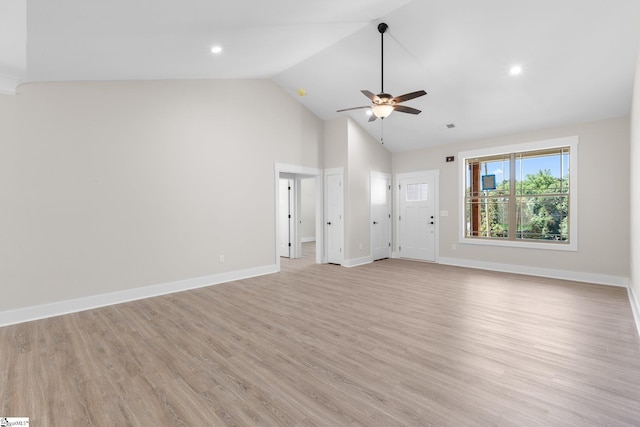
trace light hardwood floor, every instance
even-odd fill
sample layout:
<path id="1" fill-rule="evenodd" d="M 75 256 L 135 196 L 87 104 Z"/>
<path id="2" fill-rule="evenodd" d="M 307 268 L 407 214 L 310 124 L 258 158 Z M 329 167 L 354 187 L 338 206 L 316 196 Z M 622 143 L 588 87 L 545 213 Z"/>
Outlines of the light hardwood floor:
<path id="1" fill-rule="evenodd" d="M 219 426 L 228 425 L 370 426 L 609 425 L 640 425 L 640 346 L 625 289 L 473 270 L 399 260 L 386 260 L 351 269 L 328 265 L 315 265 L 307 260 L 283 260 L 281 273 L 8 327 L 0 328 L 0 416 L 30 416 L 31 426 Z"/>

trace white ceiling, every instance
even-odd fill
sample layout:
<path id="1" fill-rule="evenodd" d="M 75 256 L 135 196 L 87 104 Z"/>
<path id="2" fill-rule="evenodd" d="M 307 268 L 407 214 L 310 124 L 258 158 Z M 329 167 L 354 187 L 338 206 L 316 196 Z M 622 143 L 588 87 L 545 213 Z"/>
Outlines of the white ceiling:
<path id="1" fill-rule="evenodd" d="M 121 0 L 99 1 L 75 0 L 28 0 L 26 7 L 26 54 L 0 49 L 0 76 L 16 74 L 26 56 L 25 81 L 48 81 L 215 78 L 270 78 L 324 120 L 338 117 L 337 109 L 368 104 L 360 89 L 380 92 L 380 37 L 376 24 L 384 21 L 390 26 L 385 36 L 385 91 L 394 95 L 424 89 L 429 95 L 405 103 L 423 111 L 419 116 L 395 113 L 383 121 L 368 123 L 363 109 L 348 113 L 379 140 L 383 131 L 385 147 L 396 152 L 458 141 L 628 114 L 640 28 L 640 1 L 636 0 L 271 0 Z M 509 76 L 508 69 L 517 62 L 525 69 L 519 77 Z M 221 44 L 225 51 L 217 56 L 210 53 L 211 45 Z M 15 29 L 19 47 L 22 43 L 20 28 Z M 304 98 L 296 94 L 298 88 L 307 89 Z M 448 123 L 455 123 L 455 129 L 445 129 Z"/>

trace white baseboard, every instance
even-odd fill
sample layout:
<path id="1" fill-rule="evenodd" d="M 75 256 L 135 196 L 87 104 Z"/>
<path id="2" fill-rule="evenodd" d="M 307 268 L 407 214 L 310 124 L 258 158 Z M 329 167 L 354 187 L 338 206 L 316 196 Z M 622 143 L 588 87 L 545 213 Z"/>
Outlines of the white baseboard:
<path id="1" fill-rule="evenodd" d="M 598 284 L 622 287 L 628 288 L 629 282 L 629 278 L 625 277 L 563 270 L 549 269 L 509 264 L 493 263 L 481 261 L 445 257 L 437 260 L 438 263 L 448 265 L 480 269 L 505 272 L 568 280 L 575 281 Z"/>
<path id="2" fill-rule="evenodd" d="M 278 266 L 274 264 L 242 270 L 223 273 L 207 276 L 154 285 L 70 300 L 0 312 L 0 327 L 87 310 L 152 297 L 239 280 L 278 272 Z"/>
<path id="3" fill-rule="evenodd" d="M 301 243 L 304 243 L 315 242 L 316 240 L 315 236 L 310 236 L 312 237 L 302 237 L 301 239 Z"/>
<path id="4" fill-rule="evenodd" d="M 629 299 L 631 306 L 638 334 L 640 337 L 640 302 L 637 298 L 637 296 L 634 292 L 632 286 L 630 286 L 626 289 L 628 289 Z"/>
<path id="5" fill-rule="evenodd" d="M 349 259 L 345 260 L 340 264 L 344 267 L 348 267 L 349 268 L 358 266 L 368 264 L 373 262 L 372 258 L 369 255 L 368 257 L 364 257 L 355 259 Z"/>

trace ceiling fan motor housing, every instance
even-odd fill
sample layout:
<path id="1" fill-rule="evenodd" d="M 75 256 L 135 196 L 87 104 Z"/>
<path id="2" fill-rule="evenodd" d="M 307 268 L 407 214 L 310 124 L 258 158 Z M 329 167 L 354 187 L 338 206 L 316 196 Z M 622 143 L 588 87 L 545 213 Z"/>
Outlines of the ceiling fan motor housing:
<path id="1" fill-rule="evenodd" d="M 381 93 L 376 95 L 378 99 L 376 100 L 379 101 L 375 103 L 379 104 L 390 104 L 392 100 L 393 96 L 389 94 L 385 93 Z"/>

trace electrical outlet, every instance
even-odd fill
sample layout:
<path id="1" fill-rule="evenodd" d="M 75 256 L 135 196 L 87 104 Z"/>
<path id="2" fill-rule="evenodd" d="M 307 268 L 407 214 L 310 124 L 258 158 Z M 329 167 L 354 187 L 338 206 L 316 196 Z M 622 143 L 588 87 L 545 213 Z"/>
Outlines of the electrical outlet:
<path id="1" fill-rule="evenodd" d="M 220 255 L 219 258 L 219 263 L 223 263 L 225 262 L 224 255 Z"/>
<path id="2" fill-rule="evenodd" d="M 363 248 L 363 247 L 362 243 L 359 243 L 359 249 L 362 250 Z"/>
<path id="3" fill-rule="evenodd" d="M 451 250 L 454 251 L 458 248 L 457 247 L 456 244 L 451 244 Z"/>

